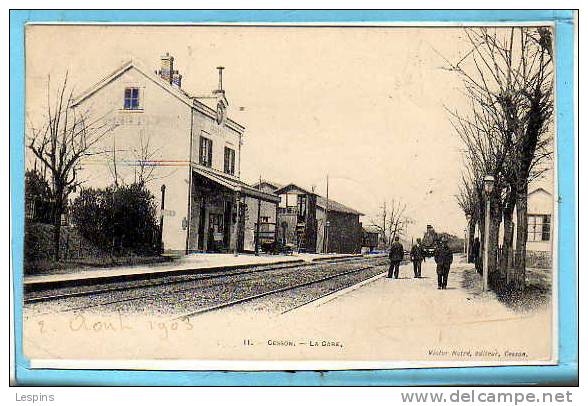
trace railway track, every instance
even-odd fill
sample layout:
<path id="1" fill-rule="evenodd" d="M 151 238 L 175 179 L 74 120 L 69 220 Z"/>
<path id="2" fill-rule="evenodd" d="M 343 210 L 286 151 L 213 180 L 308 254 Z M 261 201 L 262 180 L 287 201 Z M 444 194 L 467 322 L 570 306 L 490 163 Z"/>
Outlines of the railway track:
<path id="1" fill-rule="evenodd" d="M 325 282 L 341 276 L 357 273 L 366 270 L 374 268 L 379 265 L 372 265 L 356 269 L 343 272 L 313 280 L 264 292 L 232 301 L 223 303 L 197 310 L 182 316 L 178 317 L 178 319 L 184 319 L 217 310 L 230 307 L 248 302 L 268 296 L 312 285 L 318 283 Z M 318 298 L 305 302 L 306 305 L 326 296 L 326 294 Z M 342 288 L 336 290 L 338 291 L 344 289 Z M 336 293 L 334 291 L 328 294 Z"/>
<path id="2" fill-rule="evenodd" d="M 98 288 L 92 285 L 86 287 L 54 288 L 45 289 L 40 291 L 25 293 L 24 303 L 28 304 L 63 299 L 107 293 L 111 293 L 151 287 L 166 286 L 193 281 L 199 281 L 217 279 L 228 276 L 232 276 L 245 275 L 276 270 L 300 268 L 308 267 L 309 263 L 298 263 L 290 264 L 289 263 L 276 265 L 272 264 L 265 265 L 239 270 L 223 271 L 199 272 L 195 274 L 186 274 L 158 277 L 157 280 L 149 280 L 115 283 L 111 282 L 98 284 Z M 325 264 L 337 264 L 342 262 L 346 262 L 366 260 L 364 257 L 350 259 L 348 258 L 316 263 L 321 265 Z"/>
<path id="3" fill-rule="evenodd" d="M 96 288 L 75 290 L 69 289 L 60 292 L 55 290 L 41 294 L 37 293 L 25 298 L 25 303 L 29 306 L 43 307 L 46 302 L 59 304 L 63 307 L 56 312 L 71 312 L 99 308 L 114 308 L 126 310 L 134 307 L 148 311 L 159 308 L 163 313 L 166 308 L 192 308 L 187 317 L 251 301 L 255 299 L 322 282 L 346 275 L 367 270 L 380 265 L 384 262 L 380 259 L 361 259 L 355 260 L 324 262 L 308 264 L 283 264 L 279 266 L 266 266 L 244 270 L 168 277 L 155 281 L 145 281 L 132 284 L 124 283 L 120 286 L 113 284 Z M 345 268 L 341 271 L 332 270 L 334 265 Z M 366 262 L 373 265 L 365 266 Z"/>

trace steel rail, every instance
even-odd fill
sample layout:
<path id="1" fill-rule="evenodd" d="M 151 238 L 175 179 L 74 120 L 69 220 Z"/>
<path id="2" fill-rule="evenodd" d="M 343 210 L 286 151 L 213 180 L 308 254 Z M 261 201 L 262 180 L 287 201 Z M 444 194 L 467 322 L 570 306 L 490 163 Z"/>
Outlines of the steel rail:
<path id="1" fill-rule="evenodd" d="M 184 277 L 177 275 L 162 276 L 158 282 L 140 284 L 136 286 L 130 286 L 114 287 L 105 289 L 87 290 L 42 296 L 35 296 L 23 299 L 25 304 L 42 302 L 46 301 L 93 295 L 98 294 L 110 293 L 137 289 L 171 285 L 197 281 L 215 279 L 225 277 L 236 276 L 246 274 L 253 274 L 259 272 L 263 272 L 276 270 L 296 268 L 309 265 L 306 263 L 298 263 L 281 267 L 279 266 L 268 268 L 230 272 L 217 271 L 216 273 L 199 273 L 196 275 Z M 177 278 L 177 280 L 167 281 L 160 281 L 165 278 Z"/>
<path id="2" fill-rule="evenodd" d="M 322 282 L 342 276 L 373 268 L 380 265 L 372 265 L 331 275 L 321 278 L 294 285 L 284 287 L 265 292 L 239 299 L 207 307 L 184 315 L 176 318 L 176 320 L 184 320 L 194 316 L 218 310 L 240 304 L 260 298 L 298 288 L 303 287 Z"/>
<path id="3" fill-rule="evenodd" d="M 282 315 L 317 301 L 331 295 L 346 289 L 350 288 L 355 285 L 350 285 L 352 286 L 343 286 L 337 289 L 330 291 L 310 300 L 306 301 L 301 304 L 295 306 L 284 311 L 279 314 L 283 314 Z M 376 276 L 380 277 L 385 274 L 389 271 L 385 271 L 381 273 L 375 275 L 371 278 L 375 278 Z M 358 282 L 358 284 L 363 282 L 365 281 L 360 281 L 362 282 Z"/>
<path id="4" fill-rule="evenodd" d="M 309 262 L 290 264 L 281 264 L 284 266 L 272 266 L 272 264 L 266 264 L 258 265 L 264 269 L 249 269 L 240 271 L 228 272 L 219 271 L 209 272 L 204 271 L 191 276 L 171 275 L 162 276 L 158 278 L 160 281 L 152 283 L 142 283 L 135 286 L 125 286 L 102 289 L 90 290 L 83 290 L 76 292 L 71 292 L 41 296 L 24 297 L 24 303 L 29 304 L 62 299 L 125 291 L 136 289 L 164 286 L 196 281 L 216 279 L 218 278 L 272 271 L 277 270 L 299 268 L 314 265 L 326 265 L 361 260 L 370 260 L 371 258 L 360 257 L 358 258 L 349 258 L 335 259 L 332 261 L 320 261 L 316 263 Z M 177 280 L 167 281 L 161 281 L 166 278 L 177 278 Z"/>

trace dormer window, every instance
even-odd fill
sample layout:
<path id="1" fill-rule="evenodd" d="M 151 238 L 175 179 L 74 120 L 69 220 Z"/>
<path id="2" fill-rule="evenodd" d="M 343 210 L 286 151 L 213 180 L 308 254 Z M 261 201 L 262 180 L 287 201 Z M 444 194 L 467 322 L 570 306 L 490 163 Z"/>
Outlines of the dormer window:
<path id="1" fill-rule="evenodd" d="M 135 87 L 129 87 L 125 88 L 124 97 L 124 110 L 140 110 L 140 105 L 139 88 Z"/>

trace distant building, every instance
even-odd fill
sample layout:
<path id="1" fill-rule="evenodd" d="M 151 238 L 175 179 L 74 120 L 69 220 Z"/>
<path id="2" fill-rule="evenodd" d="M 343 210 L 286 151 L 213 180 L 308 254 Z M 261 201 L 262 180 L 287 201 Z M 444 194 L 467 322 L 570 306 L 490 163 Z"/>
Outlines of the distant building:
<path id="1" fill-rule="evenodd" d="M 553 240 L 552 236 L 553 224 L 553 195 L 541 186 L 529 192 L 527 202 L 528 223 L 527 238 L 527 266 L 531 267 L 550 268 L 552 263 Z M 514 217 L 516 222 L 516 215 Z"/>
<path id="2" fill-rule="evenodd" d="M 362 227 L 362 251 L 372 252 L 378 248 L 380 243 L 380 233 L 379 229 L 373 226 L 367 225 Z"/>
<path id="3" fill-rule="evenodd" d="M 326 252 L 333 253 L 359 253 L 361 250 L 363 233 L 359 219 L 363 214 L 336 201 L 324 197 L 293 184 L 289 184 L 285 186 L 267 181 L 263 181 L 255 185 L 265 192 L 271 192 L 278 196 L 280 200 L 277 218 L 278 231 L 277 229 L 278 240 L 284 245 L 290 245 L 293 249 L 305 252 L 316 253 Z"/>
<path id="4" fill-rule="evenodd" d="M 526 256 L 526 264 L 529 267 L 542 268 L 551 268 L 552 264 L 553 242 L 553 205 L 554 207 L 553 195 L 546 189 L 542 187 L 536 187 L 528 193 L 527 204 L 527 220 L 528 224 L 527 233 Z M 504 232 L 502 224 L 499 235 L 499 242 L 501 245 Z M 516 211 L 513 219 L 515 230 L 517 224 Z M 513 237 L 513 247 L 516 247 L 516 232 Z"/>
<path id="5" fill-rule="evenodd" d="M 219 83 L 217 89 L 199 96 L 189 95 L 182 87 L 182 76 L 174 65 L 174 58 L 167 53 L 161 57 L 159 70 L 146 69 L 133 61 L 125 63 L 76 98 L 75 109 L 92 110 L 92 116 L 103 117 L 117 127 L 99 146 L 116 153 L 95 162 L 84 162 L 84 173 L 88 178 L 86 185 L 98 187 L 112 184 L 112 167 L 115 162 L 118 175 L 129 183 L 137 179 L 137 171 L 146 158 L 138 156 L 146 144 L 153 153 L 146 164 L 156 168 L 157 176 L 146 185 L 156 197 L 158 205 L 161 209 L 163 195 L 161 188 L 165 184 L 165 209 L 161 210 L 163 221 L 162 239 L 165 251 L 179 253 L 199 251 L 225 252 L 234 250 L 251 251 L 255 249 L 254 238 L 258 213 L 257 208 L 258 202 L 264 202 L 264 207 L 259 213 L 264 222 L 275 226 L 278 197 L 254 188 L 240 180 L 241 148 L 245 128 L 227 116 L 228 102 L 222 84 L 222 67 L 219 67 Z"/>

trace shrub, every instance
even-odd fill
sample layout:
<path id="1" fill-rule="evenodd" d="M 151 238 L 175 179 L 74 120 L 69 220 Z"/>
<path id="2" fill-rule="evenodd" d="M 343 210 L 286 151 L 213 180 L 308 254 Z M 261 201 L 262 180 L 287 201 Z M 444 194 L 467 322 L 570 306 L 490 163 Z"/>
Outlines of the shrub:
<path id="1" fill-rule="evenodd" d="M 25 198 L 26 216 L 27 220 L 33 220 L 31 222 L 52 223 L 53 206 L 50 199 L 50 188 L 48 183 L 37 170 L 27 170 L 25 174 Z"/>
<path id="2" fill-rule="evenodd" d="M 154 254 L 158 252 L 158 224 L 156 216 L 155 197 L 141 184 L 132 184 L 116 188 L 112 187 L 102 189 L 84 188 L 78 197 L 73 201 L 70 210 L 72 220 L 83 236 L 103 249 L 118 253 L 129 251 L 142 255 Z"/>

